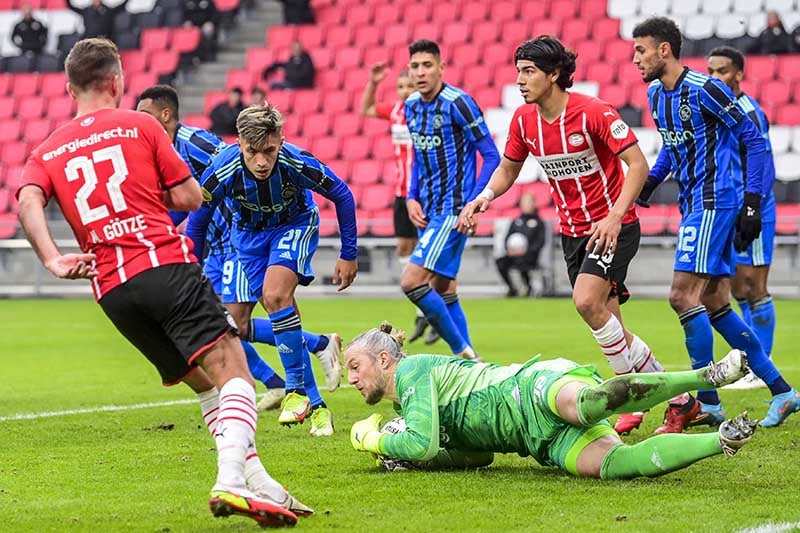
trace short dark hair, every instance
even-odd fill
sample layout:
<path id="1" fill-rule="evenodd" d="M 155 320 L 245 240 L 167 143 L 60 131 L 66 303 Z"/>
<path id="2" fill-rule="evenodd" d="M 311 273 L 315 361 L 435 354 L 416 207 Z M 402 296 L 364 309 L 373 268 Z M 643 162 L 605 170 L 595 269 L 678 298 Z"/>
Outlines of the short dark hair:
<path id="1" fill-rule="evenodd" d="M 547 35 L 543 35 L 534 39 L 526 41 L 517 48 L 514 57 L 515 61 L 525 60 L 533 62 L 537 68 L 549 74 L 559 69 L 559 75 L 556 82 L 561 89 L 565 90 L 573 85 L 572 77 L 576 69 L 576 54 L 566 48 L 557 38 Z"/>
<path id="2" fill-rule="evenodd" d="M 243 95 L 243 91 L 240 87 L 236 86 L 238 87 L 233 87 L 229 92 L 235 93 L 239 95 L 240 97 Z"/>
<path id="3" fill-rule="evenodd" d="M 65 61 L 65 69 L 68 80 L 71 86 L 80 91 L 86 91 L 122 72 L 119 53 L 116 45 L 110 40 L 103 38 L 90 38 L 78 41 L 70 51 Z"/>
<path id="4" fill-rule="evenodd" d="M 168 107 L 173 113 L 176 118 L 179 116 L 179 102 L 176 90 L 172 86 L 162 84 L 149 87 L 142 92 L 137 99 L 137 103 L 145 99 L 150 99 L 162 107 Z"/>
<path id="5" fill-rule="evenodd" d="M 680 31 L 676 23 L 671 19 L 664 17 L 652 17 L 645 20 L 634 27 L 632 34 L 633 38 L 646 37 L 652 37 L 659 43 L 667 42 L 670 46 L 674 57 L 679 60 L 680 56 L 682 40 Z"/>
<path id="6" fill-rule="evenodd" d="M 731 46 L 721 46 L 713 48 L 708 54 L 707 57 L 714 56 L 720 56 L 729 58 L 734 66 L 740 71 L 744 71 L 745 58 L 741 51 Z"/>
<path id="7" fill-rule="evenodd" d="M 409 49 L 409 56 L 412 56 L 417 53 L 430 53 L 439 59 L 441 56 L 441 52 L 439 47 L 437 43 L 433 41 L 426 39 L 420 39 L 410 44 Z"/>

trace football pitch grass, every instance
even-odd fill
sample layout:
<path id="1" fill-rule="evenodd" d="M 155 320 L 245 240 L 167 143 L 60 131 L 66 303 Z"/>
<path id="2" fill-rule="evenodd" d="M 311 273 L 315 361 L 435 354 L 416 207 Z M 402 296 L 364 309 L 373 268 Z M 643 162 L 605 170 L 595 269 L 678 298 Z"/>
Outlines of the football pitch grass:
<path id="1" fill-rule="evenodd" d="M 0 303 L 0 355 L 4 390 L 0 407 L 0 531 L 149 531 L 154 532 L 253 531 L 258 525 L 246 518 L 213 519 L 207 507 L 208 493 L 215 475 L 215 451 L 188 387 L 161 388 L 155 370 L 114 329 L 94 302 L 79 300 L 9 301 Z M 271 474 L 317 514 L 298 521 L 298 529 L 354 531 L 732 531 L 771 524 L 800 524 L 800 413 L 775 430 L 759 429 L 752 442 L 734 457 L 715 456 L 685 470 L 659 478 L 619 481 L 581 480 L 516 455 L 497 455 L 492 467 L 475 471 L 385 473 L 374 467 L 367 454 L 354 452 L 349 443 L 350 424 L 378 410 L 388 419 L 394 416 L 389 402 L 367 407 L 355 389 L 347 386 L 333 393 L 323 393 L 334 414 L 336 433 L 329 439 L 308 436 L 308 425 L 279 428 L 276 412 L 261 413 L 257 437 L 258 451 Z M 540 352 L 546 359 L 559 356 L 597 365 L 604 377 L 610 372 L 590 333 L 567 300 L 465 300 L 474 346 L 488 360 L 503 363 L 520 362 Z M 360 300 L 343 298 L 300 301 L 305 328 L 319 333 L 339 331 L 346 340 L 385 319 L 409 328 L 414 315 L 409 303 L 401 300 Z M 688 368 L 682 330 L 666 301 L 633 301 L 624 306 L 626 325 L 646 340 L 669 371 Z M 777 302 L 778 325 L 774 355 L 789 383 L 799 384 L 800 302 Z M 767 390 L 720 392 L 729 416 L 746 409 L 757 419 L 766 413 Z M 643 427 L 623 440 L 633 443 L 647 437 L 661 421 L 663 405 L 648 414 Z M 448 353 L 443 342 L 427 348 L 419 342 L 409 346 L 411 353 Z M 259 345 L 259 350 L 272 365 L 280 368 L 274 348 Z M 717 336 L 717 358 L 728 350 Z M 24 418 L 15 415 L 44 413 L 52 416 Z M 113 405 L 120 410 L 98 410 Z"/>

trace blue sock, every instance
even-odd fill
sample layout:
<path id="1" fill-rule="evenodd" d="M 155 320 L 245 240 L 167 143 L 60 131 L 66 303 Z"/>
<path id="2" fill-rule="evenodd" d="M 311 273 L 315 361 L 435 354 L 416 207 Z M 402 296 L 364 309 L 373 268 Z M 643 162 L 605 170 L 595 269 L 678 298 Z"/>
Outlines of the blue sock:
<path id="1" fill-rule="evenodd" d="M 766 383 L 773 395 L 785 392 L 791 389 L 782 378 L 780 372 L 766 355 L 757 337 L 754 333 L 731 308 L 729 304 L 709 314 L 712 325 L 723 337 L 732 348 L 739 349 L 746 352 L 748 361 L 753 372 Z"/>
<path id="2" fill-rule="evenodd" d="M 772 353 L 776 321 L 774 305 L 771 297 L 769 295 L 757 301 L 750 307 L 752 320 L 749 324 L 758 338 L 766 355 L 769 357 Z"/>
<path id="3" fill-rule="evenodd" d="M 456 293 L 441 295 L 446 305 L 451 318 L 456 325 L 462 337 L 468 345 L 472 346 L 468 330 L 468 325 L 466 317 L 457 295 Z"/>
<path id="4" fill-rule="evenodd" d="M 320 407 L 327 407 L 318 388 L 313 374 L 313 370 L 308 349 L 303 349 L 303 358 L 305 363 L 304 374 L 304 382 L 306 393 L 313 409 Z"/>
<path id="5" fill-rule="evenodd" d="M 272 324 L 269 318 L 255 318 L 251 320 L 250 329 L 249 340 L 257 342 L 264 343 L 274 346 L 276 345 Z M 308 350 L 314 353 L 324 349 L 328 344 L 328 338 L 314 333 L 303 331 L 302 333 L 307 345 Z"/>
<path id="6" fill-rule="evenodd" d="M 741 317 L 745 323 L 752 326 L 752 321 L 751 310 L 749 302 L 745 299 L 737 299 L 737 303 L 740 309 Z"/>
<path id="7" fill-rule="evenodd" d="M 692 369 L 698 369 L 706 367 L 714 360 L 713 349 L 713 331 L 705 307 L 701 305 L 690 309 L 679 315 L 679 319 L 683 327 L 685 335 L 685 343 L 690 357 Z M 716 390 L 698 390 L 697 399 L 704 404 L 711 405 L 716 405 L 720 403 L 719 397 Z"/>
<path id="8" fill-rule="evenodd" d="M 305 396 L 304 381 L 304 370 L 305 364 L 303 354 L 305 348 L 302 335 L 300 319 L 294 307 L 290 306 L 269 315 L 279 355 L 286 373 L 286 392 L 296 392 Z"/>
<path id="9" fill-rule="evenodd" d="M 453 354 L 460 354 L 469 346 L 462 336 L 457 326 L 451 317 L 447 307 L 442 297 L 426 284 L 407 291 L 406 294 L 410 301 L 419 307 L 423 312 L 428 321 L 448 344 Z"/>
<path id="10" fill-rule="evenodd" d="M 254 378 L 262 383 L 269 388 L 267 383 L 276 373 L 260 356 L 253 345 L 245 341 L 241 341 L 246 357 L 248 367 L 250 372 Z"/>
<path id="11" fill-rule="evenodd" d="M 264 381 L 265 386 L 269 389 L 285 389 L 286 384 L 283 378 L 276 373 L 274 375 L 265 382 Z"/>

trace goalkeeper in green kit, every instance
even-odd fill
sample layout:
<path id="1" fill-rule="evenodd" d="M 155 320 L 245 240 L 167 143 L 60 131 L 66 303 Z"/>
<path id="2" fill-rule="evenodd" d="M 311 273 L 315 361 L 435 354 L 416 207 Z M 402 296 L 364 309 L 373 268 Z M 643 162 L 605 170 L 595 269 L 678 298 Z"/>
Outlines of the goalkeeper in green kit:
<path id="1" fill-rule="evenodd" d="M 345 350 L 349 382 L 357 388 L 370 406 L 388 398 L 405 420 L 406 431 L 381 432 L 381 415 L 375 414 L 352 425 L 351 442 L 355 449 L 379 455 L 385 466 L 400 464 L 421 467 L 460 467 L 488 465 L 494 452 L 531 456 L 543 466 L 557 466 L 577 476 L 611 479 L 658 476 L 684 468 L 704 458 L 720 454 L 733 455 L 751 438 L 757 426 L 745 413 L 720 425 L 718 432 L 699 434 L 666 434 L 653 436 L 635 445 L 624 445 L 606 418 L 615 414 L 646 410 L 682 392 L 731 384 L 749 371 L 745 353 L 735 349 L 718 362 L 696 371 L 621 375 L 603 382 L 593 366 L 581 365 L 566 359 L 541 360 L 537 357 L 521 365 L 502 366 L 437 355 L 406 356 L 402 350 L 403 334 L 394 330 L 386 323 L 355 338 Z"/>

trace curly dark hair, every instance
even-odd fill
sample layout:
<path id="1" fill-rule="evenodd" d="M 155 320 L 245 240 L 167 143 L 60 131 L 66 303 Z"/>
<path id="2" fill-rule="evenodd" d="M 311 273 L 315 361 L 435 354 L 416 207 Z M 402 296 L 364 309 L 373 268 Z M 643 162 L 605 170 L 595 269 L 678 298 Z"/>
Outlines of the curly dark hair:
<path id="1" fill-rule="evenodd" d="M 720 46 L 712 49 L 707 55 L 707 57 L 716 56 L 720 56 L 729 58 L 734 66 L 740 71 L 743 71 L 745 62 L 744 56 L 741 51 L 736 48 L 729 46 Z"/>
<path id="2" fill-rule="evenodd" d="M 633 38 L 646 37 L 651 37 L 659 43 L 667 42 L 670 46 L 674 57 L 679 60 L 681 51 L 682 37 L 680 31 L 676 23 L 671 19 L 664 17 L 652 17 L 645 20 L 634 27 L 632 34 Z"/>
<path id="3" fill-rule="evenodd" d="M 517 48 L 514 58 L 515 62 L 521 60 L 533 61 L 537 68 L 549 74 L 558 69 L 559 75 L 556 81 L 559 87 L 564 90 L 574 85 L 572 77 L 576 69 L 576 54 L 566 48 L 557 38 L 547 35 L 543 35 L 534 39 L 526 41 Z"/>

